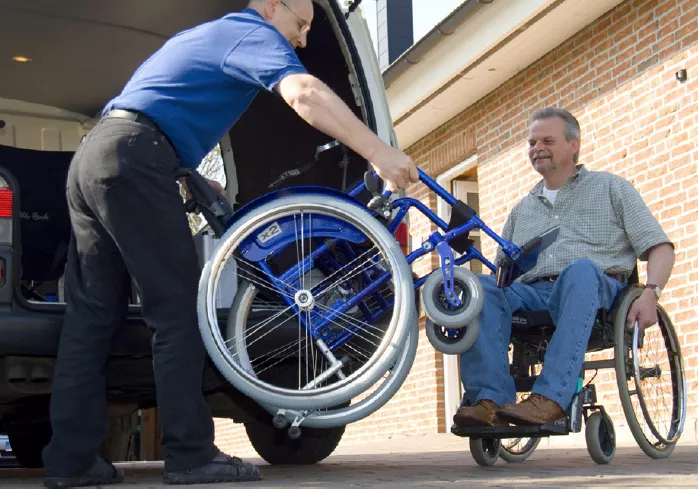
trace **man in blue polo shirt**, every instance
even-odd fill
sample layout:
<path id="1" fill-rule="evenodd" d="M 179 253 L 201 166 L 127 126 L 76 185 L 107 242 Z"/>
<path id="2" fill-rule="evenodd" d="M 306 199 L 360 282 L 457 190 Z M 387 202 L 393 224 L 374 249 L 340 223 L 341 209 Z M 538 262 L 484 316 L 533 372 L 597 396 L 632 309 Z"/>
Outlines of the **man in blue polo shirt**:
<path id="1" fill-rule="evenodd" d="M 378 139 L 326 85 L 307 73 L 293 49 L 304 47 L 313 16 L 312 0 L 252 0 L 243 11 L 177 34 L 139 68 L 120 94 L 106 105 L 101 120 L 77 150 L 68 176 L 67 193 L 74 238 L 70 246 L 66 276 L 67 310 L 61 336 L 51 402 L 52 442 L 44 449 L 45 486 L 60 488 L 122 482 L 122 472 L 95 454 L 106 433 L 105 372 L 111 338 L 127 313 L 129 275 L 139 284 L 144 321 L 156 332 L 153 343 L 154 370 L 165 457 L 165 484 L 258 480 L 260 472 L 252 465 L 222 453 L 215 447 L 212 417 L 202 393 L 202 375 L 205 352 L 197 327 L 196 298 L 200 269 L 175 177 L 178 167 L 195 168 L 230 129 L 261 90 L 277 92 L 308 124 L 339 140 L 368 160 L 393 191 L 419 179 L 412 159 Z"/>

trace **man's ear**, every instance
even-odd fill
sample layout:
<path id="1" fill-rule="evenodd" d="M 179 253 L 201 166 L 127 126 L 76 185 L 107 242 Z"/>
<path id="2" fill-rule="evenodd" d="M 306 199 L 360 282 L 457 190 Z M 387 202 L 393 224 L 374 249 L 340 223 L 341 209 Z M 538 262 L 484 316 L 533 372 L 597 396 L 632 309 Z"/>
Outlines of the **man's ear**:
<path id="1" fill-rule="evenodd" d="M 573 146 L 574 152 L 574 154 L 577 154 L 579 152 L 581 144 L 579 139 L 573 139 L 571 142 Z"/>
<path id="2" fill-rule="evenodd" d="M 270 19 L 273 18 L 276 12 L 281 6 L 281 0 L 265 0 L 265 9 Z"/>
<path id="3" fill-rule="evenodd" d="M 250 3 L 255 3 L 257 10 L 261 13 L 263 18 L 268 22 L 272 20 L 276 11 L 280 5 L 280 0 L 258 0 Z"/>

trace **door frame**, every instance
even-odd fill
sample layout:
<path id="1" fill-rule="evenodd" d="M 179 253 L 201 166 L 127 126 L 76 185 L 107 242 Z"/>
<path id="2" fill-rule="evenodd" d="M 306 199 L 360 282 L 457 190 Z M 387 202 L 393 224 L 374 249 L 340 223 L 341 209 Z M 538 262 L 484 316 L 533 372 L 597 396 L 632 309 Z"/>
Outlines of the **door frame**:
<path id="1" fill-rule="evenodd" d="M 444 406 L 444 411 L 446 430 L 448 432 L 454 415 L 460 405 L 463 393 L 462 384 L 460 380 L 459 367 L 459 360 L 457 356 L 442 354 L 443 358 Z M 474 154 L 462 162 L 449 169 L 436 177 L 436 182 L 450 192 L 452 179 L 453 180 L 466 172 L 477 166 L 478 160 L 477 154 Z M 441 218 L 445 215 L 447 203 L 442 199 L 437 196 L 437 213 Z"/>

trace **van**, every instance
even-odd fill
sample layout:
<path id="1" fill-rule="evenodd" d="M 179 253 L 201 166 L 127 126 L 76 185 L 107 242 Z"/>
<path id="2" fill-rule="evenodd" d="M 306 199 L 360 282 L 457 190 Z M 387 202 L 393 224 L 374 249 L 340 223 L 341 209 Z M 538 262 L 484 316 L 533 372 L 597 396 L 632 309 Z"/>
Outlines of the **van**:
<path id="1" fill-rule="evenodd" d="M 27 467 L 41 467 L 41 450 L 50 438 L 49 403 L 55 360 L 65 304 L 63 280 L 70 229 L 65 193 L 66 172 L 82 136 L 96 123 L 105 104 L 121 90 L 138 66 L 175 33 L 246 7 L 247 0 L 65 0 L 0 0 L 0 229 L 0 433 L 7 434 L 18 463 Z M 237 207 L 277 187 L 313 184 L 344 190 L 361 179 L 369 163 L 349 150 L 325 152 L 313 167 L 315 152 L 332 139 L 304 123 L 278 96 L 261 92 L 241 119 L 202 163 L 201 172 L 224 182 L 229 201 Z M 381 76 L 365 20 L 356 1 L 314 0 L 315 16 L 307 47 L 298 53 L 308 70 L 326 83 L 385 141 L 394 142 L 394 134 Z M 284 464 L 313 464 L 332 453 L 342 436 L 345 427 L 305 430 L 298 441 L 279 436 L 268 413 L 236 390 L 208 362 L 205 374 L 205 393 L 214 416 L 244 424 L 255 448 L 268 462 Z M 156 405 L 149 329 L 142 320 L 135 287 L 127 321 L 113 342 L 108 365 L 108 401 L 110 416 L 125 416 Z M 195 233 L 201 229 L 200 220 L 193 216 L 192 228 Z"/>

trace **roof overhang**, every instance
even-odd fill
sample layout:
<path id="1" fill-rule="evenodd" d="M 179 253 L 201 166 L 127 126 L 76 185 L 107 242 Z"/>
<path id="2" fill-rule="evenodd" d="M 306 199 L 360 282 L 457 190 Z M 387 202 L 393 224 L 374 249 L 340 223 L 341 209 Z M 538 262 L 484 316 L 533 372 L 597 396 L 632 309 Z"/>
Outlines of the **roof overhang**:
<path id="1" fill-rule="evenodd" d="M 383 75 L 398 140 L 401 148 L 407 148 L 451 119 L 619 4 L 624 0 L 488 0 L 467 0 L 429 33 L 392 64 Z"/>

